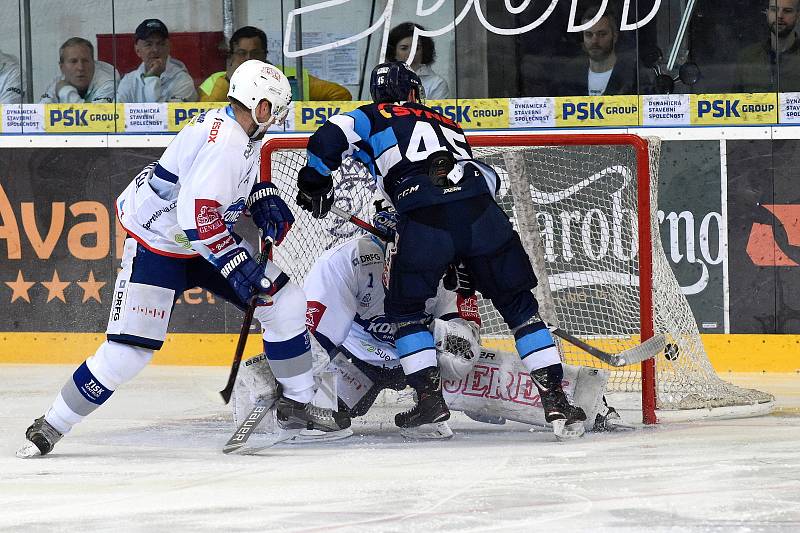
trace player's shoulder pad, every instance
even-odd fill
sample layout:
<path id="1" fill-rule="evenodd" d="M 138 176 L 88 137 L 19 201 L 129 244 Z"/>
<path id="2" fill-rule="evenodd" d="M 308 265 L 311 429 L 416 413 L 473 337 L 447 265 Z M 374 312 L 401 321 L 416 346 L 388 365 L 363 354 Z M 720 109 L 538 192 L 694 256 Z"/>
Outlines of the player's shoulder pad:
<path id="1" fill-rule="evenodd" d="M 370 235 L 364 235 L 355 240 L 357 246 L 353 258 L 354 266 L 367 266 L 377 264 L 383 264 L 385 256 L 383 247 L 377 243 Z"/>

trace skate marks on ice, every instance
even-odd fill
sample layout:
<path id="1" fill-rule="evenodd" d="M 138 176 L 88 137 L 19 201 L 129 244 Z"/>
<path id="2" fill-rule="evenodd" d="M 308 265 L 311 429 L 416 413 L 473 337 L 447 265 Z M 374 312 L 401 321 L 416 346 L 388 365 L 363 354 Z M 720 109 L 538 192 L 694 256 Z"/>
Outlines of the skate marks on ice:
<path id="1" fill-rule="evenodd" d="M 327 444 L 275 447 L 253 456 L 226 456 L 219 451 L 233 430 L 229 415 L 218 403 L 207 402 L 198 387 L 206 382 L 212 392 L 218 387 L 220 369 L 150 367 L 130 386 L 117 392 L 109 403 L 66 436 L 49 456 L 25 461 L 13 456 L 22 431 L 51 400 L 56 390 L 50 373 L 57 373 L 59 384 L 72 368 L 3 366 L 6 400 L 0 409 L 0 530 L 97 530 L 112 524 L 120 530 L 173 530 L 214 531 L 234 529 L 241 531 L 494 531 L 560 528 L 567 530 L 739 530 L 800 531 L 800 418 L 774 416 L 699 424 L 676 424 L 632 432 L 592 434 L 568 443 L 556 443 L 550 431 L 527 431 L 522 425 L 486 426 L 454 416 L 454 438 L 446 441 L 407 442 L 390 425 L 364 427 L 354 424 L 355 437 Z M 790 401 L 777 390 L 782 407 L 798 407 Z M 797 376 L 785 390 L 797 390 Z"/>

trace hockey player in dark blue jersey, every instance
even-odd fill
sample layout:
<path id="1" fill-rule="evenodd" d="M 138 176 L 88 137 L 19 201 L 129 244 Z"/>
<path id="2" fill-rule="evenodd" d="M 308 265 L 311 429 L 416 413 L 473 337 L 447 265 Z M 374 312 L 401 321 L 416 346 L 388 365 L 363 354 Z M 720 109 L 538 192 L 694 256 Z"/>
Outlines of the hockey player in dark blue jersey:
<path id="1" fill-rule="evenodd" d="M 518 352 L 538 387 L 546 418 L 559 438 L 579 437 L 583 432 L 584 410 L 570 404 L 562 389 L 563 368 L 554 340 L 538 313 L 538 304 L 532 292 L 537 283 L 532 266 L 507 216 L 493 199 L 499 185 L 498 174 L 490 167 L 474 158 L 460 125 L 423 105 L 421 80 L 402 62 L 379 64 L 372 72 L 370 86 L 373 103 L 331 118 L 308 139 L 307 164 L 298 174 L 298 204 L 318 218 L 325 217 L 334 201 L 331 172 L 340 166 L 344 157 L 351 156 L 365 164 L 376 178 L 378 186 L 399 213 L 398 233 L 390 260 L 385 309 L 396 328 L 396 345 L 408 383 L 417 391 L 418 403 L 412 410 L 396 415 L 397 426 L 408 427 L 448 420 L 449 412 L 442 396 L 433 337 L 426 326 L 430 318 L 425 315 L 425 300 L 436 295 L 438 283 L 450 265 L 463 264 L 473 279 L 475 288 L 493 303 L 514 334 Z"/>

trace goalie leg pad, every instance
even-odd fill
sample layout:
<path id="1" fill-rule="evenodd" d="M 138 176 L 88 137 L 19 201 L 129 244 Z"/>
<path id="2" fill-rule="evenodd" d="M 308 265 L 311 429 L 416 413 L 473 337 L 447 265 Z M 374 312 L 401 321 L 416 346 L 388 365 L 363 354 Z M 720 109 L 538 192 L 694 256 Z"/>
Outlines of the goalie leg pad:
<path id="1" fill-rule="evenodd" d="M 483 350 L 471 372 L 462 380 L 447 380 L 443 382 L 443 390 L 446 401 L 451 410 L 467 411 L 486 417 L 497 417 L 537 426 L 547 427 L 538 393 L 532 378 L 515 353 Z M 598 412 L 603 409 L 603 396 L 609 375 L 608 371 L 564 364 L 563 391 L 574 405 L 583 408 L 587 415 L 587 420 L 581 423 L 586 429 L 591 430 Z"/>

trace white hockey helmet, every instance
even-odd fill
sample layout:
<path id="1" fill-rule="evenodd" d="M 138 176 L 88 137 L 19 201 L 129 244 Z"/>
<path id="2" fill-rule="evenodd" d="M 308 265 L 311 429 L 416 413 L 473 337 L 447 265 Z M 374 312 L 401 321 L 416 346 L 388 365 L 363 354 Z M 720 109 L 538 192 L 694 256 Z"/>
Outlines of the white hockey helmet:
<path id="1" fill-rule="evenodd" d="M 287 116 L 292 99 L 292 91 L 288 79 L 278 68 L 265 62 L 253 59 L 246 61 L 239 66 L 231 76 L 229 90 L 227 96 L 235 99 L 251 110 L 251 115 L 258 128 L 253 137 L 257 136 L 265 131 L 272 124 L 281 124 Z M 265 99 L 271 103 L 271 118 L 266 122 L 259 122 L 256 116 L 256 109 L 259 103 Z"/>

